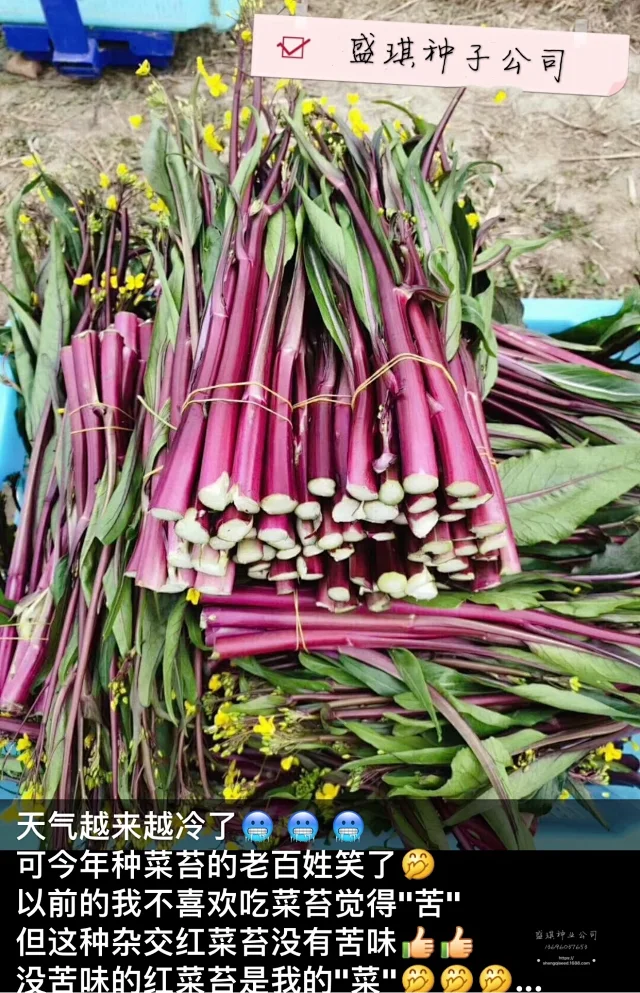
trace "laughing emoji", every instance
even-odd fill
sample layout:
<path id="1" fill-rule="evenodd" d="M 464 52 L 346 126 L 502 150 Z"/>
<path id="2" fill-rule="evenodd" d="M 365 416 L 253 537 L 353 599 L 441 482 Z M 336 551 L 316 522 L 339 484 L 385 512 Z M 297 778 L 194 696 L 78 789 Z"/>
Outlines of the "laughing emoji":
<path id="1" fill-rule="evenodd" d="M 473 977 L 469 969 L 462 965 L 454 965 L 446 968 L 441 975 L 441 982 L 444 993 L 467 993 L 471 990 L 473 983 Z"/>
<path id="2" fill-rule="evenodd" d="M 432 873 L 435 865 L 433 856 L 427 851 L 423 849 L 415 849 L 406 853 L 403 858 L 402 866 L 405 876 L 408 880 L 412 880 L 419 881 L 423 880 Z"/>
<path id="3" fill-rule="evenodd" d="M 492 965 L 486 967 L 481 973 L 479 979 L 481 990 L 485 993 L 507 993 L 511 989 L 512 977 L 510 973 L 505 967 L 498 965 Z"/>
<path id="4" fill-rule="evenodd" d="M 402 980 L 403 990 L 407 993 L 429 993 L 433 988 L 435 980 L 433 972 L 425 966 L 421 965 L 412 965 L 403 973 Z"/>

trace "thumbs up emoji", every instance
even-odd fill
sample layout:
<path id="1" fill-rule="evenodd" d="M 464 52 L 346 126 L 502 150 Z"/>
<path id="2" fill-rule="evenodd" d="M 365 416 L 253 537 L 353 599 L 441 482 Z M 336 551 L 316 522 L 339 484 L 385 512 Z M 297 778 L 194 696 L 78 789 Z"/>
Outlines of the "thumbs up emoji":
<path id="1" fill-rule="evenodd" d="M 425 959 L 431 956 L 434 950 L 434 939 L 425 939 L 425 928 L 419 925 L 415 938 L 409 942 L 403 942 L 402 949 L 402 958 Z"/>
<path id="2" fill-rule="evenodd" d="M 450 942 L 441 942 L 441 957 L 444 959 L 466 959 L 472 954 L 473 948 L 473 940 L 469 938 L 463 938 L 463 927 L 456 927 L 454 938 Z"/>

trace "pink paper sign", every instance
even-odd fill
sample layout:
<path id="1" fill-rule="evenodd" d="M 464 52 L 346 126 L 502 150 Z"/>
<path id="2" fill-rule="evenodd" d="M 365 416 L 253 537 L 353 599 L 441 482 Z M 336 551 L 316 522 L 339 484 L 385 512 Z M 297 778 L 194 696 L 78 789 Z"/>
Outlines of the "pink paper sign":
<path id="1" fill-rule="evenodd" d="M 475 86 L 494 88 L 516 87 L 530 92 L 595 95 L 611 95 L 621 90 L 627 81 L 629 58 L 629 36 L 621 35 L 410 23 L 264 15 L 255 15 L 252 75 L 266 77 L 287 77 L 348 82 L 450 87 Z"/>

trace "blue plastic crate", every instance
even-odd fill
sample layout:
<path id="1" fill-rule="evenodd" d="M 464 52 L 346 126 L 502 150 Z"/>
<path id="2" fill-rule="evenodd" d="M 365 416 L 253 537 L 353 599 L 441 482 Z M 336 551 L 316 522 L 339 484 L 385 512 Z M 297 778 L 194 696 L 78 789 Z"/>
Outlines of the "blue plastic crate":
<path id="1" fill-rule="evenodd" d="M 239 0 L 142 0 L 134 5 L 127 0 L 78 0 L 78 9 L 86 27 L 127 31 L 182 32 L 208 25 L 218 31 L 228 31 L 238 22 Z M 40 0 L 0 0 L 0 25 L 46 25 L 46 20 Z"/>
<path id="2" fill-rule="evenodd" d="M 240 0 L 149 0 L 137 5 L 125 4 L 124 0 L 115 0 L 106 6 L 97 0 L 0 0 L 0 24 L 4 25 L 5 36 L 8 47 L 40 62 L 51 62 L 61 73 L 77 77 L 96 78 L 109 66 L 132 67 L 145 60 L 160 69 L 168 66 L 175 52 L 175 33 L 208 24 L 217 31 L 230 30 L 238 21 Z"/>

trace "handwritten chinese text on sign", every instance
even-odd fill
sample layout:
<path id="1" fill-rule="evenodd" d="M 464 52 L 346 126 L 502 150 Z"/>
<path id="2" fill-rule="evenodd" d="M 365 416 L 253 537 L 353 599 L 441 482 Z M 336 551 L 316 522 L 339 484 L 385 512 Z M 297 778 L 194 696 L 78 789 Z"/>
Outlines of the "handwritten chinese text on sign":
<path id="1" fill-rule="evenodd" d="M 532 92 L 613 96 L 627 83 L 629 56 L 629 36 L 622 35 L 474 27 L 469 26 L 347 20 L 339 19 L 261 15 L 255 16 L 252 68 L 253 76 L 278 77 L 291 75 L 292 58 L 296 76 L 314 80 L 333 80 L 357 84 L 368 83 L 449 87 L 470 86 L 501 88 L 512 86 Z"/>

